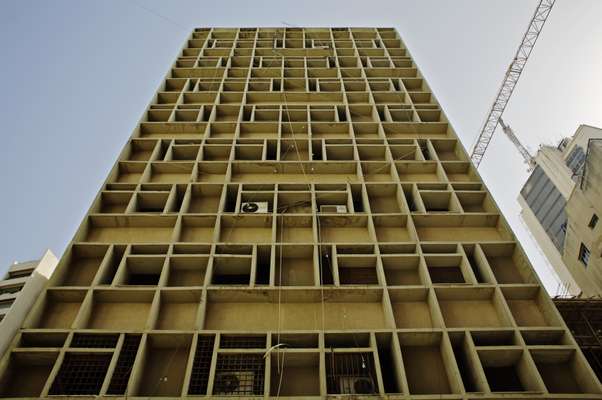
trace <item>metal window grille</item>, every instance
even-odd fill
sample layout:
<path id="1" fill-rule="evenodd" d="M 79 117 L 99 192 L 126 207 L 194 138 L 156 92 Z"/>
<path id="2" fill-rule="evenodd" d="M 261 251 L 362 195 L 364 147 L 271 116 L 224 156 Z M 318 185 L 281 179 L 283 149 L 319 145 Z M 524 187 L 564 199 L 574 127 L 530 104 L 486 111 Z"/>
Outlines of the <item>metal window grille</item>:
<path id="1" fill-rule="evenodd" d="M 328 394 L 367 394 L 376 393 L 377 389 L 376 385 L 374 369 L 373 357 L 371 353 L 330 353 L 326 355 L 327 388 Z"/>
<path id="2" fill-rule="evenodd" d="M 77 348 L 115 348 L 117 344 L 119 336 L 117 334 L 111 335 L 87 334 L 75 334 L 71 343 L 70 347 Z"/>
<path id="3" fill-rule="evenodd" d="M 110 384 L 107 393 L 110 394 L 123 394 L 125 393 L 131 372 L 141 339 L 141 335 L 126 335 Z"/>
<path id="4" fill-rule="evenodd" d="M 98 395 L 113 354 L 81 354 L 67 353 L 50 390 L 50 395 Z"/>
<path id="5" fill-rule="evenodd" d="M 194 395 L 205 395 L 207 391 L 208 382 L 215 338 L 212 336 L 203 336 L 199 335 L 195 354 L 193 364 L 190 381 L 189 394 Z"/>
<path id="6" fill-rule="evenodd" d="M 265 360 L 261 354 L 219 354 L 217 361 L 216 371 L 213 390 L 213 394 L 218 395 L 263 395 L 264 389 L 265 365 Z"/>

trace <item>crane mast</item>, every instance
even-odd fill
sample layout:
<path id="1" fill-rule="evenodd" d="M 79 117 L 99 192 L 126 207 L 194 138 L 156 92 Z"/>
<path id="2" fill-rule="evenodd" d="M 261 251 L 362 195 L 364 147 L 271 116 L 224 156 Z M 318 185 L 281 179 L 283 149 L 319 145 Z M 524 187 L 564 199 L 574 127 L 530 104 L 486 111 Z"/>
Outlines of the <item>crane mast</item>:
<path id="1" fill-rule="evenodd" d="M 475 144 L 471 152 L 471 160 L 477 169 L 490 143 L 499 121 L 513 92 L 542 29 L 556 0 L 540 0 L 532 17 L 527 30 L 524 35 L 511 64 L 508 68 L 505 75 L 492 106 L 489 111 Z"/>
<path id="2" fill-rule="evenodd" d="M 499 123 L 504 133 L 515 146 L 523 158 L 525 163 L 529 166 L 529 170 L 533 168 L 535 164 L 533 157 L 527 149 L 528 148 L 524 147 L 514 133 L 511 127 L 505 123 L 501 117 L 499 119 Z"/>

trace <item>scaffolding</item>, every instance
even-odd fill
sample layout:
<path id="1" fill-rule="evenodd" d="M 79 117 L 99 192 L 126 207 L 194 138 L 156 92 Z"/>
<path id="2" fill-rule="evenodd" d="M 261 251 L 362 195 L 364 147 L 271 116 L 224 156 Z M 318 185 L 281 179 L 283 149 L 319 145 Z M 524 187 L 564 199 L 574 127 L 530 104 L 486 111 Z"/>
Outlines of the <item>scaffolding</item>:
<path id="1" fill-rule="evenodd" d="M 554 302 L 580 348 L 599 379 L 602 379 L 602 298 L 555 298 Z"/>

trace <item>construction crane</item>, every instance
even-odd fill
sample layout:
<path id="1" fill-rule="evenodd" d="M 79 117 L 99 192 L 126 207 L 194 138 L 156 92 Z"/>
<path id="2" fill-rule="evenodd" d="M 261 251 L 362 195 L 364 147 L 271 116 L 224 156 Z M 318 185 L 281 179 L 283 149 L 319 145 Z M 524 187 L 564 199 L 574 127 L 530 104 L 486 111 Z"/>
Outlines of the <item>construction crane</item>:
<path id="1" fill-rule="evenodd" d="M 515 55 L 513 60 L 507 70 L 494 102 L 482 127 L 481 131 L 471 152 L 471 160 L 478 169 L 502 115 L 513 92 L 537 40 L 553 6 L 556 0 L 540 0 L 532 17 L 527 30 L 524 35 Z M 511 140 L 517 138 L 512 134 Z M 523 148 L 521 144 L 519 151 Z"/>
<path id="2" fill-rule="evenodd" d="M 504 123 L 503 119 L 500 116 L 499 123 L 503 131 L 509 139 L 515 146 L 518 150 L 524 160 L 525 164 L 527 164 L 530 170 L 535 166 L 535 162 L 533 157 L 527 149 L 523 146 L 514 133 L 514 132 L 510 126 Z"/>

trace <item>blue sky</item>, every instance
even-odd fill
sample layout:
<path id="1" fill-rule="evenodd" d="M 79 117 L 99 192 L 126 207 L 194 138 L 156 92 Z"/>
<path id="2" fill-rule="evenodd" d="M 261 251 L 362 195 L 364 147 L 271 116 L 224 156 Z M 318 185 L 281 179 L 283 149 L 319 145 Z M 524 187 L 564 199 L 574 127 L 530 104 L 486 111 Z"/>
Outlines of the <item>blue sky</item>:
<path id="1" fill-rule="evenodd" d="M 372 1 L 255 1 L 147 0 L 56 0 L 52 1 L 6 0 L 0 1 L 0 46 L 3 61 L 0 65 L 0 106 L 2 150 L 0 161 L 0 226 L 0 273 L 13 261 L 38 258 L 47 247 L 60 256 L 75 232 L 99 188 L 191 29 L 200 26 L 391 26 L 397 28 L 467 148 L 473 142 L 536 5 L 537 0 Z M 602 127 L 602 49 L 601 1 L 595 0 L 558 0 L 504 117 L 524 143 L 534 150 L 541 142 L 554 143 L 563 136 L 572 134 L 581 122 Z M 533 244 L 518 218 L 517 194 L 527 175 L 519 156 L 510 143 L 498 132 L 479 170 L 551 293 L 557 284 L 541 254 Z"/>

